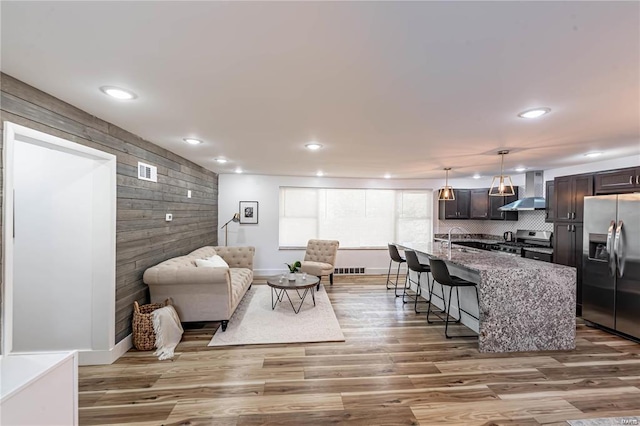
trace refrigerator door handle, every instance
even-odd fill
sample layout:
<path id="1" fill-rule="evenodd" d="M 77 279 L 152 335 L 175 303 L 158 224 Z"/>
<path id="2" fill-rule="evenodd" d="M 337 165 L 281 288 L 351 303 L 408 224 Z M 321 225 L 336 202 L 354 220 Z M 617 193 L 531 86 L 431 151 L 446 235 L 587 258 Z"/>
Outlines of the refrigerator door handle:
<path id="1" fill-rule="evenodd" d="M 622 220 L 620 220 L 617 227 L 615 236 L 614 245 L 614 250 L 616 261 L 616 265 L 618 272 L 618 276 L 622 277 L 624 273 L 625 260 L 625 253 L 623 253 L 624 245 L 622 241 L 623 235 L 623 226 L 624 224 Z"/>
<path id="2" fill-rule="evenodd" d="M 613 241 L 616 224 L 615 220 L 612 220 L 608 229 L 606 244 L 606 248 L 608 255 L 609 253 L 608 266 L 609 274 L 614 277 L 615 273 L 615 258 L 613 245 Z"/>

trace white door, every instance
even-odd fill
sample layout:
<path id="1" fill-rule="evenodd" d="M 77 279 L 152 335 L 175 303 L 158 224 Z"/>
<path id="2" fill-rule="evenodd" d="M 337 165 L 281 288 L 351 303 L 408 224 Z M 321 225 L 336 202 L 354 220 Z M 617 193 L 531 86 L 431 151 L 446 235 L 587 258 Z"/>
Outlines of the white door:
<path id="1" fill-rule="evenodd" d="M 6 160 L 4 237 L 7 265 L 5 276 L 6 289 L 5 336 L 8 352 L 56 351 L 61 350 L 108 350 L 114 346 L 115 298 L 115 156 L 25 128 L 13 125 L 14 136 L 8 143 L 5 135 Z"/>

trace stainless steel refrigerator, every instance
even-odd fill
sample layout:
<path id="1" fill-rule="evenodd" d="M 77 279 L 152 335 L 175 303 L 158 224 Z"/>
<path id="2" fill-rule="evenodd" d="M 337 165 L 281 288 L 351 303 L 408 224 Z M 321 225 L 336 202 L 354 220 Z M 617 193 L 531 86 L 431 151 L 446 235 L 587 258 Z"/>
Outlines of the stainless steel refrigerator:
<path id="1" fill-rule="evenodd" d="M 583 248 L 583 306 L 582 315 L 585 320 L 640 339 L 640 193 L 584 197 Z"/>

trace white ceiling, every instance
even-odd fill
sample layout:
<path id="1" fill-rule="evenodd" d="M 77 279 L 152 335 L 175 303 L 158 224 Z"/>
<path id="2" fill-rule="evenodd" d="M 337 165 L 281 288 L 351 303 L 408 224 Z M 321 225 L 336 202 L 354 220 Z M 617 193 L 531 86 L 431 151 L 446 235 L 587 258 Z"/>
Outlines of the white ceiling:
<path id="1" fill-rule="evenodd" d="M 231 172 L 238 166 L 249 173 L 309 176 L 322 169 L 328 176 L 357 177 L 440 178 L 443 166 L 453 167 L 453 177 L 496 173 L 499 167 L 498 149 L 512 149 L 505 165 L 546 169 L 591 162 L 583 153 L 594 150 L 606 152 L 598 160 L 640 155 L 640 2 L 277 2 L 1 2 L 1 67 L 2 71 L 216 172 Z M 138 93 L 138 100 L 124 102 L 108 98 L 97 89 L 104 85 L 120 86 Z M 517 112 L 536 106 L 549 106 L 552 113 L 535 121 L 518 118 Z M 320 152 L 308 152 L 303 145 L 314 138 L 325 146 Z M 181 141 L 187 135 L 206 141 L 196 148 Z M 231 160 L 222 167 L 212 160 L 221 155 Z"/>

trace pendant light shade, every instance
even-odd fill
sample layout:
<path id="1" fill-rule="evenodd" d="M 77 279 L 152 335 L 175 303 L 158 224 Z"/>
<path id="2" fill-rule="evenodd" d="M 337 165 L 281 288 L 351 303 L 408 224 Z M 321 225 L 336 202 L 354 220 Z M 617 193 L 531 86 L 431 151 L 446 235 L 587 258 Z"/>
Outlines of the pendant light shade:
<path id="1" fill-rule="evenodd" d="M 451 171 L 451 168 L 445 168 L 446 174 L 445 185 L 439 190 L 438 199 L 438 200 L 449 201 L 455 200 L 455 194 L 453 189 L 448 183 L 448 174 L 450 169 Z"/>
<path id="2" fill-rule="evenodd" d="M 513 184 L 510 176 L 504 175 L 503 171 L 504 155 L 509 153 L 508 149 L 503 151 L 499 151 L 498 153 L 501 157 L 501 167 L 499 176 L 494 176 L 493 178 L 491 187 L 489 191 L 489 196 L 511 196 L 515 195 Z"/>

